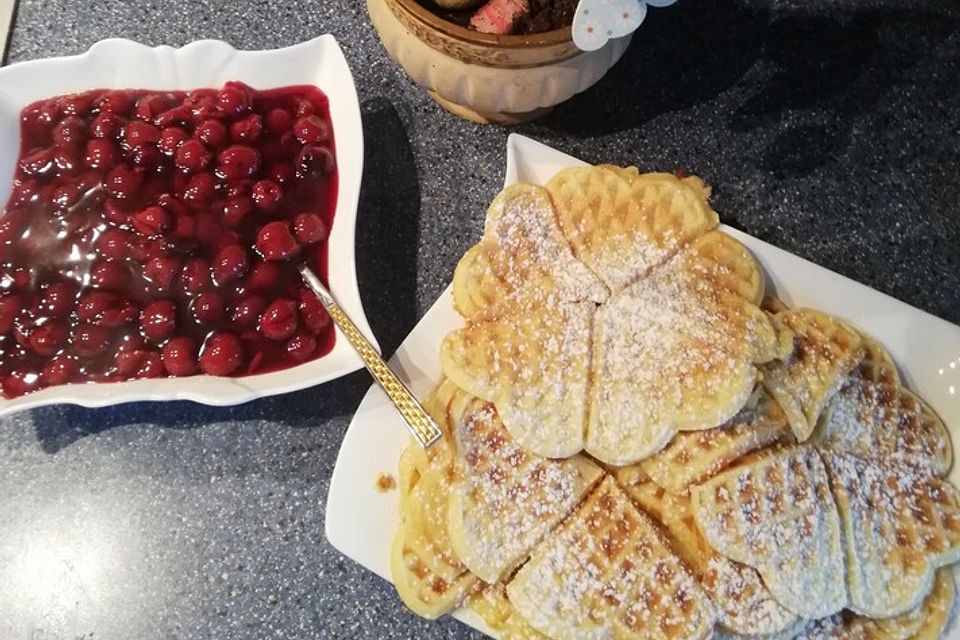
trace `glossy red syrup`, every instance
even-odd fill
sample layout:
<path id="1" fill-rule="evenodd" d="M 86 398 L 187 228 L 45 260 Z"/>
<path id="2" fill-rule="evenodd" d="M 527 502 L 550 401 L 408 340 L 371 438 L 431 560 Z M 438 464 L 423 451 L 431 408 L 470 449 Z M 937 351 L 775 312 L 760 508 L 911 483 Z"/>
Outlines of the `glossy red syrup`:
<path id="1" fill-rule="evenodd" d="M 262 91 L 232 81 L 220 89 L 173 92 L 134 90 L 99 90 L 48 99 L 30 105 L 21 112 L 21 147 L 11 196 L 0 217 L 0 386 L 4 397 L 15 397 L 50 385 L 197 374 L 241 376 L 287 368 L 322 356 L 332 349 L 335 335 L 328 316 L 296 271 L 302 261 L 327 280 L 327 235 L 333 221 L 337 192 L 337 174 L 327 97 L 310 85 Z"/>

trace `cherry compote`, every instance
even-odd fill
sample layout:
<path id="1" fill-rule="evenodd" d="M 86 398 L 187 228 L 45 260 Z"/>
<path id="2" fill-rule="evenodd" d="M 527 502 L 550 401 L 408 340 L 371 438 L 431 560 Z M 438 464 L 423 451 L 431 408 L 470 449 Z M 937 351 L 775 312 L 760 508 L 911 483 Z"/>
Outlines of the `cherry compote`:
<path id="1" fill-rule="evenodd" d="M 99 90 L 38 101 L 21 111 L 21 146 L 10 199 L 0 216 L 0 390 L 9 398 L 53 385 L 197 374 L 242 376 L 290 367 L 330 352 L 335 336 L 328 316 L 301 280 L 297 266 L 303 261 L 327 280 L 327 234 L 333 222 L 337 188 L 337 174 L 327 97 L 316 87 L 301 86 L 259 91 L 239 82 L 228 82 L 223 88 L 179 92 Z"/>

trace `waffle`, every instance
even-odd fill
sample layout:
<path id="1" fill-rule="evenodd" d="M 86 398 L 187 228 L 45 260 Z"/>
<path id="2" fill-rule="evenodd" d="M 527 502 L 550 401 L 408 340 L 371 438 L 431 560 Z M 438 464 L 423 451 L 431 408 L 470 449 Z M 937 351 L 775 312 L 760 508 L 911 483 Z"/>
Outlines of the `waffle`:
<path id="1" fill-rule="evenodd" d="M 934 570 L 960 560 L 960 512 L 951 486 L 925 471 L 904 464 L 870 461 L 847 454 L 824 453 L 823 457 L 828 469 L 832 488 L 844 527 L 849 608 L 857 613 L 875 618 L 895 616 L 915 608 L 932 589 Z"/>
<path id="2" fill-rule="evenodd" d="M 808 618 L 824 617 L 842 609 L 846 603 L 843 554 L 839 516 L 829 488 L 826 470 L 816 450 L 806 446 L 791 446 L 759 455 L 714 477 L 691 491 L 694 516 L 698 527 L 710 546 L 727 558 L 754 567 L 779 603 L 797 615 Z"/>
<path id="3" fill-rule="evenodd" d="M 487 625 L 497 632 L 499 640 L 550 640 L 531 626 L 521 617 L 507 598 L 506 587 L 502 582 L 497 584 L 486 585 L 480 590 L 471 596 L 468 602 L 469 607 L 483 618 Z"/>
<path id="4" fill-rule="evenodd" d="M 824 313 L 807 309 L 780 312 L 776 317 L 777 324 L 794 333 L 794 352 L 784 359 L 770 364 L 765 368 L 763 384 L 784 410 L 798 441 L 803 442 L 809 438 L 824 407 L 848 374 L 862 358 L 861 337 L 857 332 L 838 320 Z"/>
<path id="5" fill-rule="evenodd" d="M 586 447 L 588 452 L 606 463 L 624 465 L 649 457 L 664 447 L 678 431 L 709 429 L 731 419 L 749 399 L 760 374 L 755 364 L 776 357 L 778 338 L 770 320 L 760 309 L 731 289 L 730 281 L 743 279 L 734 275 L 757 268 L 751 257 L 746 264 L 741 260 L 747 253 L 729 249 L 732 239 L 719 232 L 712 232 L 638 282 L 612 296 L 597 314 L 593 344 L 593 385 Z M 735 261 L 728 265 L 715 261 L 723 256 Z"/>
<path id="6" fill-rule="evenodd" d="M 608 295 L 607 289 L 583 263 L 575 259 L 557 223 L 556 214 L 549 195 L 545 189 L 532 185 L 518 184 L 506 188 L 496 197 L 488 210 L 484 238 L 464 256 L 455 270 L 453 287 L 455 307 L 466 317 L 470 318 L 489 308 L 494 308 L 515 296 L 535 292 L 537 296 L 553 296 L 562 301 L 583 301 L 602 302 Z"/>
<path id="7" fill-rule="evenodd" d="M 713 630 L 714 614 L 706 596 L 693 577 L 670 549 L 649 518 L 636 509 L 609 475 L 552 537 L 546 540 L 507 586 L 508 598 L 521 616 L 540 632 L 557 640 L 614 638 L 687 639 L 708 638 Z"/>
<path id="8" fill-rule="evenodd" d="M 788 437 L 790 432 L 785 416 L 779 406 L 764 391 L 759 391 L 738 414 L 719 427 L 697 432 L 684 432 L 677 434 L 665 448 L 653 456 L 639 463 L 646 476 L 658 485 L 675 494 L 684 494 L 692 484 L 699 483 L 716 474 L 746 454 Z"/>
<path id="9" fill-rule="evenodd" d="M 896 461 L 929 469 L 937 475 L 944 475 L 952 466 L 952 448 L 948 432 L 939 417 L 918 397 L 906 389 L 891 383 L 885 367 L 862 368 L 834 397 L 819 421 L 817 443 L 823 450 L 854 454 L 865 458 Z"/>
<path id="10" fill-rule="evenodd" d="M 778 603 L 763 583 L 757 571 L 749 566 L 727 559 L 715 552 L 703 538 L 695 524 L 689 498 L 670 494 L 651 482 L 627 484 L 623 489 L 636 503 L 664 527 L 673 549 L 693 572 L 716 608 L 720 629 L 749 636 L 765 635 L 782 632 L 796 625 L 798 618 Z"/>
<path id="11" fill-rule="evenodd" d="M 460 466 L 458 478 L 451 491 L 447 526 L 454 552 L 471 573 L 488 583 L 495 583 L 528 557 L 531 550 L 573 509 L 583 496 L 601 478 L 602 470 L 583 456 L 554 461 L 528 452 L 515 443 L 504 428 L 492 405 L 477 400 L 456 425 L 455 434 Z"/>
<path id="12" fill-rule="evenodd" d="M 954 604 L 955 592 L 954 581 L 949 569 L 941 569 L 936 574 L 933 588 L 929 596 L 918 606 L 903 614 L 883 619 L 874 619 L 846 611 L 818 620 L 807 621 L 788 638 L 799 640 L 935 640 L 941 636 L 947 627 Z M 779 636 L 776 640 L 790 640 Z"/>
<path id="13" fill-rule="evenodd" d="M 624 178 L 625 174 L 598 167 L 577 167 L 560 171 L 546 184 L 557 210 L 559 224 L 575 255 L 596 273 L 613 292 L 620 290 L 666 260 L 688 242 L 716 225 L 718 221 L 717 215 L 708 206 L 702 192 L 669 174 L 648 174 L 632 180 Z"/>
<path id="14" fill-rule="evenodd" d="M 458 607 L 478 579 L 471 575 L 453 553 L 445 527 L 447 497 L 445 477 L 440 470 L 432 469 L 422 474 L 416 470 L 411 456 L 401 456 L 401 492 L 410 492 L 401 496 L 401 521 L 392 546 L 390 564 L 392 578 L 401 600 L 416 614 L 432 620 Z"/>
<path id="15" fill-rule="evenodd" d="M 594 306 L 588 303 L 566 303 L 520 311 L 493 321 L 477 322 L 447 336 L 441 347 L 441 365 L 446 376 L 469 393 L 494 404 L 508 431 L 524 448 L 546 457 L 568 457 L 582 450 L 587 398 L 589 346 Z"/>

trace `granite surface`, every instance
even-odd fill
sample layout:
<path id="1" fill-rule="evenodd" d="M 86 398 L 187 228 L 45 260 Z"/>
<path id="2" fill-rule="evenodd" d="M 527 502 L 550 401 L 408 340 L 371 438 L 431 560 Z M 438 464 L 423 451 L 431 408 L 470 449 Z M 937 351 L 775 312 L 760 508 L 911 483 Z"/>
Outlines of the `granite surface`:
<path id="1" fill-rule="evenodd" d="M 715 186 L 715 206 L 725 222 L 951 321 L 960 322 L 960 12 L 955 2 L 683 0 L 672 8 L 653 11 L 623 61 L 597 86 L 520 131 L 585 159 L 697 173 Z M 190 404 L 128 405 L 107 409 L 51 408 L 0 419 L 0 638 L 7 640 L 362 638 L 473 638 L 477 635 L 453 621 L 425 623 L 403 609 L 387 584 L 339 555 L 323 539 L 324 500 L 340 440 L 370 380 L 359 372 L 319 388 L 223 410 Z M 21 0 L 8 62 L 81 52 L 99 39 L 120 36 L 148 43 L 180 45 L 199 38 L 220 38 L 245 49 L 273 48 L 331 31 L 340 40 L 356 76 L 366 133 L 366 173 L 358 225 L 358 265 L 365 308 L 385 352 L 392 352 L 446 285 L 456 260 L 481 230 L 484 207 L 502 183 L 507 130 L 461 122 L 440 109 L 384 54 L 358 0 L 70 2 L 66 0 Z"/>

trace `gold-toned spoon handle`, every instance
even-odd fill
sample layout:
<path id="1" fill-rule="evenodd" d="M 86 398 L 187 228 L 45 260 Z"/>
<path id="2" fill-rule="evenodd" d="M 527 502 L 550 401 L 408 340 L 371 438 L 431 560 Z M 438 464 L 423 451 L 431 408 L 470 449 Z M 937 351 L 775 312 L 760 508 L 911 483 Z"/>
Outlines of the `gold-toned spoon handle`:
<path id="1" fill-rule="evenodd" d="M 308 286 L 314 291 L 341 332 L 356 350 L 374 379 L 385 392 L 406 422 L 413 435 L 424 448 L 428 447 L 441 438 L 442 432 L 417 399 L 390 368 L 339 305 L 313 272 L 306 266 L 301 266 L 300 271 Z"/>

